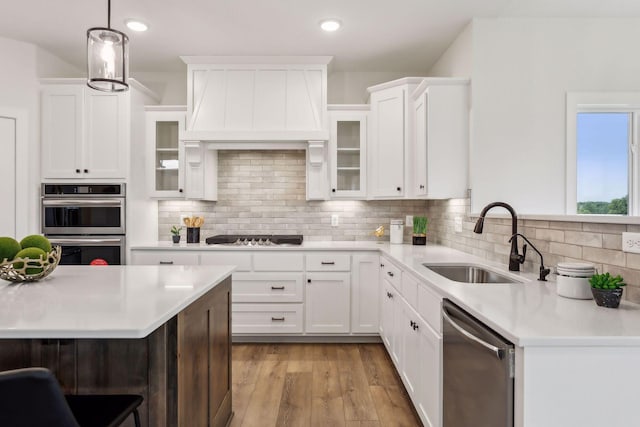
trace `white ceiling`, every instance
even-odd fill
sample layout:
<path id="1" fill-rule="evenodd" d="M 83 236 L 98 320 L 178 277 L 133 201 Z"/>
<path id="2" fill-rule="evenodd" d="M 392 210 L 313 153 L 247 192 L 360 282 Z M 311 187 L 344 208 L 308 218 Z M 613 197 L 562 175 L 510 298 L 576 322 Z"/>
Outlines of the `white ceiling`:
<path id="1" fill-rule="evenodd" d="M 168 71 L 184 69 L 178 55 L 334 55 L 333 69 L 345 71 L 427 71 L 472 17 L 519 16 L 548 16 L 581 17 L 599 16 L 620 17 L 640 16 L 640 0 L 323 0 L 112 0 L 112 27 L 126 32 L 130 38 L 131 71 Z M 0 35 L 37 44 L 79 68 L 85 68 L 85 32 L 91 26 L 106 26 L 106 0 L 19 0 L 5 6 L 0 17 Z M 318 28 L 319 20 L 333 16 L 343 21 L 343 28 L 335 33 L 325 33 Z M 136 33 L 125 28 L 123 21 L 127 18 L 141 18 L 151 27 L 146 33 Z"/>

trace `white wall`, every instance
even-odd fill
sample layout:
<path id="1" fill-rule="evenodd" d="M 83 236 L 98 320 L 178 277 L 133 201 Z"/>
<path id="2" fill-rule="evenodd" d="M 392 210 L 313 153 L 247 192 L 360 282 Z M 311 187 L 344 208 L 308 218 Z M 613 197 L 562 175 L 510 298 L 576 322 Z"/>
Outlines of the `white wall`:
<path id="1" fill-rule="evenodd" d="M 161 97 L 160 104 L 167 105 L 187 105 L 187 70 L 185 64 L 184 71 L 160 72 L 136 72 L 131 76 L 139 81 Z"/>
<path id="2" fill-rule="evenodd" d="M 458 64 L 472 63 L 472 117 L 470 151 L 470 176 L 472 192 L 471 213 L 477 213 L 489 202 L 501 200 L 511 203 L 519 214 L 565 214 L 566 129 L 565 122 L 565 97 L 567 91 L 636 91 L 640 89 L 640 56 L 635 54 L 640 36 L 640 19 L 506 18 L 482 18 L 474 20 L 471 29 L 471 50 L 463 35 L 463 49 L 455 42 L 433 69 L 443 75 L 464 68 Z"/>
<path id="3" fill-rule="evenodd" d="M 432 67 L 427 75 L 437 77 L 460 77 L 467 78 L 472 75 L 472 36 L 473 22 L 470 22 L 463 30 L 452 43 Z"/>
<path id="4" fill-rule="evenodd" d="M 363 104 L 368 102 L 368 98 L 367 87 L 397 79 L 410 76 L 427 76 L 426 70 L 418 71 L 396 72 L 333 72 L 328 75 L 328 94 L 327 96 L 329 104 Z"/>

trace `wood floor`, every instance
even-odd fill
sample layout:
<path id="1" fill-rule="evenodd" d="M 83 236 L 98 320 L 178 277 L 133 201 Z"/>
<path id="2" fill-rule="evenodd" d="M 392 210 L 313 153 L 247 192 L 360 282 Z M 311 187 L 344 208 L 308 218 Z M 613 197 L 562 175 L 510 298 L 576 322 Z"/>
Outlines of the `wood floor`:
<path id="1" fill-rule="evenodd" d="M 382 344 L 234 344 L 232 349 L 233 391 L 233 409 L 235 413 L 231 426 L 240 427 L 304 427 L 308 426 L 319 427 L 343 426 L 348 427 L 409 427 L 421 426 L 403 386 Z"/>

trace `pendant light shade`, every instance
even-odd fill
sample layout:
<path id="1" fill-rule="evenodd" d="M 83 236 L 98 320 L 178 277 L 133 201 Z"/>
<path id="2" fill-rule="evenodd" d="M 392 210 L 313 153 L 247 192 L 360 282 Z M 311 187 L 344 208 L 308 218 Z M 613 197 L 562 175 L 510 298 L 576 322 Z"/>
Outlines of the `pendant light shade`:
<path id="1" fill-rule="evenodd" d="M 110 28 L 110 0 L 108 0 L 108 23 L 107 28 L 100 27 L 90 28 L 87 32 L 87 68 L 88 76 L 87 83 L 89 87 L 97 90 L 109 92 L 116 92 L 127 91 L 129 87 L 128 82 L 128 37 L 124 33 Z"/>

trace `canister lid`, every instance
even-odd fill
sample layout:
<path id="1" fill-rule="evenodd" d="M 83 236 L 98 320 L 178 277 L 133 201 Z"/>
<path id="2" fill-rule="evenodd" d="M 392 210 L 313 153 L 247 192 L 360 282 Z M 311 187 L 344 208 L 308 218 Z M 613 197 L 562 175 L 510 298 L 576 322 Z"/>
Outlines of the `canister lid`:
<path id="1" fill-rule="evenodd" d="M 390 220 L 391 225 L 403 225 L 403 220 L 401 219 Z"/>
<path id="2" fill-rule="evenodd" d="M 561 262 L 557 264 L 557 271 L 559 275 L 562 275 L 578 277 L 588 277 L 595 274 L 595 266 L 589 263 L 569 262 Z"/>

